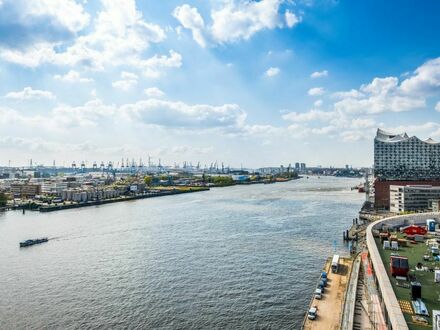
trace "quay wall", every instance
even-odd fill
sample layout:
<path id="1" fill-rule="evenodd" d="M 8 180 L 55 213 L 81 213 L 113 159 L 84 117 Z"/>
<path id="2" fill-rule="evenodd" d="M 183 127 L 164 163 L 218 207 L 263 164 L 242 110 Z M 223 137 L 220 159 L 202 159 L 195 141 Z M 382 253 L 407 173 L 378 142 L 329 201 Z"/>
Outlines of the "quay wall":
<path id="1" fill-rule="evenodd" d="M 175 190 L 165 191 L 158 193 L 150 193 L 132 196 L 123 197 L 112 199 L 101 200 L 85 202 L 69 204 L 62 204 L 47 206 L 40 207 L 39 210 L 41 212 L 49 212 L 70 209 L 108 204 L 133 200 L 166 196 L 205 191 L 209 190 L 209 188 L 204 189 L 190 190 Z"/>

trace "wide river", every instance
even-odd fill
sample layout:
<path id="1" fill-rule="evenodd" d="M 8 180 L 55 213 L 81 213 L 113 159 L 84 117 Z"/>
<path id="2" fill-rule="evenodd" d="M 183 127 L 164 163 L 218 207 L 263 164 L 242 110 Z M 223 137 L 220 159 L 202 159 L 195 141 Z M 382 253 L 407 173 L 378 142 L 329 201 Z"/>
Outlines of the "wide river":
<path id="1" fill-rule="evenodd" d="M 325 259 L 336 251 L 346 255 L 347 250 L 342 241 L 342 232 L 349 227 L 362 204 L 365 196 L 349 189 L 362 180 L 327 177 L 311 177 L 285 183 L 219 188 L 206 192 L 141 200 L 51 213 L 21 212 L 0 212 L 0 329 L 7 329 L 110 329 L 299 329 Z M 45 236 L 51 238 L 48 243 L 19 249 L 18 241 Z"/>

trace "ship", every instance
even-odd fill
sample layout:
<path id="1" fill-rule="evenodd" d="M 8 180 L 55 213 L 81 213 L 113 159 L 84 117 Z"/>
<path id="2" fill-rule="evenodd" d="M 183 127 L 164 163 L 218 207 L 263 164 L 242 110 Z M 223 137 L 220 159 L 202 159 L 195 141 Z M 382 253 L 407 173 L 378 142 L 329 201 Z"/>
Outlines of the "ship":
<path id="1" fill-rule="evenodd" d="M 43 243 L 48 242 L 48 238 L 40 238 L 38 239 L 30 239 L 19 243 L 20 247 L 25 247 L 34 245 Z"/>

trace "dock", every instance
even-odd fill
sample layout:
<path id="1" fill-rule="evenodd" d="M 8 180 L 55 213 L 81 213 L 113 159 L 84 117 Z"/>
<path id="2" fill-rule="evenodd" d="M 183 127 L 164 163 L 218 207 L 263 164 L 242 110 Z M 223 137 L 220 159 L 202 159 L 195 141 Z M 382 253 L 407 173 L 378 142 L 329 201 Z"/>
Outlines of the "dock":
<path id="1" fill-rule="evenodd" d="M 327 272 L 328 283 L 324 293 L 322 299 L 318 300 L 313 297 L 307 310 L 312 306 L 317 306 L 318 312 L 318 317 L 314 320 L 309 320 L 307 317 L 307 312 L 303 324 L 302 329 L 307 330 L 317 329 L 318 330 L 335 330 L 341 328 L 342 314 L 343 314 L 346 291 L 351 273 L 353 262 L 352 258 L 344 257 L 340 258 L 339 270 L 336 274 L 331 271 L 331 258 L 327 259 L 323 270 Z M 321 274 L 319 273 L 317 277 Z"/>

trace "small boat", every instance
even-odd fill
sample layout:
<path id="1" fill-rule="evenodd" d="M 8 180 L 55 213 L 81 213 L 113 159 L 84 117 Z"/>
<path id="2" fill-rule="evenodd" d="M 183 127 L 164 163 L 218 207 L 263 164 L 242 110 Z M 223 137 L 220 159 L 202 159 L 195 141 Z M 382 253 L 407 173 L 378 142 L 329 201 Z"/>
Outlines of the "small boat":
<path id="1" fill-rule="evenodd" d="M 43 243 L 48 242 L 48 238 L 41 238 L 37 239 L 30 239 L 19 243 L 20 247 L 25 247 Z"/>

